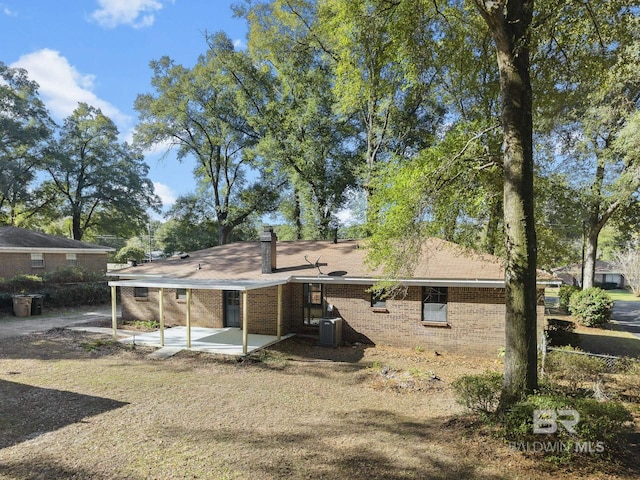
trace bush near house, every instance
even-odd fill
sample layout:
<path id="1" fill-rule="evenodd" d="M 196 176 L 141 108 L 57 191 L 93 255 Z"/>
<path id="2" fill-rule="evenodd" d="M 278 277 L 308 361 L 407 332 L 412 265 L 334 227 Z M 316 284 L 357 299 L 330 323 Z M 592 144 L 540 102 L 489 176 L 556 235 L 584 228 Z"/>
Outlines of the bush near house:
<path id="1" fill-rule="evenodd" d="M 597 287 L 593 287 L 574 293 L 571 297 L 569 303 L 569 310 L 572 316 L 581 324 L 588 327 L 598 327 L 603 325 L 610 321 L 612 308 L 614 303 L 610 296 L 603 290 Z"/>
<path id="2" fill-rule="evenodd" d="M 568 307 L 569 305 L 570 298 L 575 292 L 581 291 L 579 287 L 571 285 L 561 285 L 558 291 L 559 305 L 562 307 Z"/>
<path id="3" fill-rule="evenodd" d="M 43 301 L 45 308 L 69 307 L 78 306 L 107 304 L 110 300 L 110 290 L 108 286 L 106 277 L 102 274 L 94 272 L 78 267 L 64 267 L 54 271 L 46 272 L 42 275 L 20 275 L 7 279 L 0 279 L 0 311 L 6 314 L 13 312 L 13 304 L 12 297 L 16 294 L 39 294 L 44 296 Z"/>
<path id="4" fill-rule="evenodd" d="M 567 367 L 572 369 L 571 378 L 551 374 L 545 383 L 540 384 L 540 390 L 504 410 L 497 409 L 500 397 L 502 374 L 490 371 L 480 374 L 462 376 L 452 384 L 459 403 L 463 404 L 494 434 L 509 444 L 510 448 L 527 456 L 541 457 L 552 463 L 569 465 L 591 459 L 597 463 L 602 458 L 620 458 L 626 455 L 628 445 L 626 434 L 631 431 L 633 417 L 624 403 L 606 398 L 595 399 L 590 388 L 576 388 L 567 390 L 567 382 L 583 386 L 604 375 L 600 361 L 582 357 L 567 356 L 555 359 L 557 363 L 549 368 L 557 374 L 557 368 Z M 563 415 L 572 415 L 577 422 L 570 431 L 561 422 Z M 549 428 L 548 432 L 538 432 L 534 428 L 542 425 L 556 428 Z M 552 448 L 541 448 L 545 445 Z"/>

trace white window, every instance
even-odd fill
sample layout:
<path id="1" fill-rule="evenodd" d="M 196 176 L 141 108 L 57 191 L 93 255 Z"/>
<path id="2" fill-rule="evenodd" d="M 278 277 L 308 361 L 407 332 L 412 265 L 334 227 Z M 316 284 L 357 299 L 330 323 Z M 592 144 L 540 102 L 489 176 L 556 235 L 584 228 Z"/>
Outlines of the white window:
<path id="1" fill-rule="evenodd" d="M 77 266 L 77 254 L 75 253 L 67 253 L 66 256 L 66 265 L 69 266 Z"/>
<path id="2" fill-rule="evenodd" d="M 31 256 L 31 267 L 34 268 L 44 268 L 45 264 L 44 263 L 44 254 L 40 253 L 32 253 Z"/>

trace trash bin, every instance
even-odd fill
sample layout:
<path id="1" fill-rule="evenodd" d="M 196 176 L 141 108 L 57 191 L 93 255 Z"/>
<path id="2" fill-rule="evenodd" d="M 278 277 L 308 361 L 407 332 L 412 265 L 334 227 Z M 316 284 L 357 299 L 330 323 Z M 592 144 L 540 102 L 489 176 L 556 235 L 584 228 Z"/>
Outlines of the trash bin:
<path id="1" fill-rule="evenodd" d="M 338 347 L 342 340 L 342 318 L 321 318 L 319 325 L 319 345 L 323 346 Z"/>
<path id="2" fill-rule="evenodd" d="M 19 317 L 26 317 L 31 315 L 31 297 L 27 295 L 17 295 L 13 296 L 13 300 L 14 314 Z"/>
<path id="3" fill-rule="evenodd" d="M 33 315 L 40 315 L 42 314 L 43 304 L 43 295 L 37 294 L 33 295 L 30 295 L 31 299 L 31 303 L 30 314 Z"/>

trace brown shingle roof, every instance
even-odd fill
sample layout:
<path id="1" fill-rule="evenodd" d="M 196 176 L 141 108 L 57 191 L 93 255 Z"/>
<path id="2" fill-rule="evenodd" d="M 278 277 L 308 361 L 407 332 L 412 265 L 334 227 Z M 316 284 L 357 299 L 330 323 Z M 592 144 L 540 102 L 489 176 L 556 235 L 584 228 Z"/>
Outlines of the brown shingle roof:
<path id="1" fill-rule="evenodd" d="M 334 244 L 330 241 L 277 241 L 277 270 L 270 274 L 261 274 L 261 242 L 240 242 L 189 253 L 188 258 L 173 257 L 165 260 L 149 263 L 119 271 L 120 276 L 135 275 L 157 275 L 170 278 L 227 280 L 285 280 L 291 277 L 315 277 L 319 275 L 339 276 L 345 278 L 380 278 L 382 272 L 369 269 L 365 263 L 366 249 L 364 241 L 344 240 Z M 422 259 L 416 267 L 413 279 L 485 280 L 504 280 L 504 271 L 502 261 L 495 257 L 476 253 L 452 243 L 437 239 L 430 239 L 425 242 Z M 311 265 L 319 259 L 317 268 Z"/>

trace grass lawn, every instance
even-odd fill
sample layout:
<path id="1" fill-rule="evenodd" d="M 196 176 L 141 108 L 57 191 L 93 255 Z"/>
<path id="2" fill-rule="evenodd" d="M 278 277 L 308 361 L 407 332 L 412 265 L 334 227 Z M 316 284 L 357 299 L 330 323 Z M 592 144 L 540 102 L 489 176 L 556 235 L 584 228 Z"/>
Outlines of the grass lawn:
<path id="1" fill-rule="evenodd" d="M 640 302 L 640 297 L 635 296 L 630 290 L 622 289 L 615 290 L 607 290 L 607 293 L 613 300 L 630 301 Z"/>
<path id="2" fill-rule="evenodd" d="M 542 479 L 638 479 L 640 467 L 611 465 L 605 461 L 592 462 L 585 468 L 564 469 L 512 450 L 461 415 L 449 384 L 459 375 L 503 368 L 500 359 L 482 359 L 407 349 L 348 347 L 334 349 L 316 346 L 304 339 L 290 339 L 242 363 L 226 357 L 184 352 L 164 361 L 149 359 L 150 349 L 123 347 L 100 336 L 60 330 L 0 342 L 0 479 L 304 479 Z"/>

